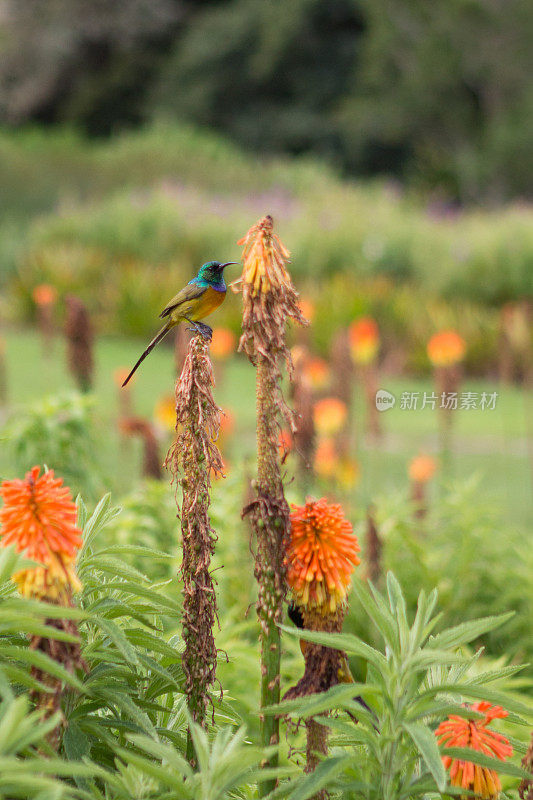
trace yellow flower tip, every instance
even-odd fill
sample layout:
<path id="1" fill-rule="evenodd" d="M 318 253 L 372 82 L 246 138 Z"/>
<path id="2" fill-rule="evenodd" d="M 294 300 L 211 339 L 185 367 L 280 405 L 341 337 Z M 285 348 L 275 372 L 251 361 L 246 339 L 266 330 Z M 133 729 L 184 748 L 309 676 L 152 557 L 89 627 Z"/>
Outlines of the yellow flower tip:
<path id="1" fill-rule="evenodd" d="M 349 331 L 349 340 L 352 357 L 355 363 L 361 365 L 371 364 L 377 357 L 380 342 L 378 325 L 372 317 L 362 317 L 350 324 Z"/>
<path id="2" fill-rule="evenodd" d="M 462 361 L 466 352 L 466 342 L 455 330 L 444 330 L 433 335 L 429 341 L 427 347 L 428 356 L 434 367 L 443 367 L 456 365 Z"/>
<path id="3" fill-rule="evenodd" d="M 315 429 L 320 436 L 332 436 L 339 432 L 343 427 L 347 419 L 348 411 L 346 404 L 340 399 L 333 397 L 329 397 L 321 400 L 316 403 L 313 410 L 313 418 Z"/>
<path id="4" fill-rule="evenodd" d="M 22 596 L 33 599 L 64 605 L 68 605 L 72 595 L 82 590 L 82 585 L 76 573 L 74 560 L 56 556 L 52 557 L 48 566 L 42 566 L 21 570 L 13 574 L 12 579 Z"/>
<path id="5" fill-rule="evenodd" d="M 236 243 L 244 247 L 242 281 L 244 287 L 248 286 L 254 298 L 259 294 L 268 294 L 271 290 L 286 287 L 290 284 L 290 279 L 285 266 L 290 257 L 290 253 L 284 246 L 277 235 L 273 233 L 273 220 L 271 216 L 267 215 L 250 228 L 248 233 Z"/>
<path id="6" fill-rule="evenodd" d="M 409 465 L 409 477 L 412 483 L 425 483 L 431 480 L 435 474 L 438 465 L 436 460 L 430 456 L 421 454 L 412 459 Z"/>
<path id="7" fill-rule="evenodd" d="M 296 601 L 299 605 L 318 610 L 322 613 L 333 613 L 345 600 L 348 591 L 353 570 L 360 562 L 357 554 L 360 549 L 351 524 L 345 517 L 341 506 L 323 499 L 318 500 L 308 499 L 304 506 L 292 506 L 291 517 L 291 531 L 287 554 L 287 580 Z"/>
<path id="8" fill-rule="evenodd" d="M 513 754 L 513 749 L 506 737 L 488 728 L 493 719 L 506 717 L 509 713 L 499 706 L 493 706 L 485 700 L 466 707 L 484 715 L 484 719 L 460 717 L 452 714 L 436 729 L 435 734 L 441 746 L 469 748 L 494 758 L 504 761 Z M 456 759 L 443 755 L 442 760 L 445 768 L 449 770 L 452 785 L 474 792 L 480 797 L 486 800 L 496 800 L 501 790 L 501 783 L 496 771 L 464 760 Z"/>

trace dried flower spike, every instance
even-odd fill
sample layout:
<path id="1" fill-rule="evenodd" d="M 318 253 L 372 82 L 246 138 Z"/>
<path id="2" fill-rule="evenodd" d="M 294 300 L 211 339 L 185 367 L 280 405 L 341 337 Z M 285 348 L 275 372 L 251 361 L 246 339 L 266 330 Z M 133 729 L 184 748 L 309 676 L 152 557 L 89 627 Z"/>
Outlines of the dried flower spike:
<path id="1" fill-rule="evenodd" d="M 66 296 L 67 313 L 65 325 L 65 332 L 67 343 L 68 366 L 81 391 L 86 392 L 92 388 L 94 366 L 93 359 L 93 333 L 88 310 L 81 300 L 73 295 Z"/>
<path id="2" fill-rule="evenodd" d="M 209 699 L 209 691 L 216 679 L 217 652 L 213 632 L 217 612 L 215 590 L 210 568 L 216 537 L 209 518 L 211 475 L 222 474 L 222 460 L 216 444 L 220 426 L 220 411 L 212 396 L 213 372 L 209 354 L 209 344 L 200 334 L 191 339 L 181 375 L 176 385 L 176 440 L 169 452 L 165 463 L 182 486 L 181 521 L 183 556 L 181 570 L 183 581 L 183 634 L 185 649 L 182 658 L 188 707 L 193 720 L 204 726 Z M 194 752 L 189 735 L 187 749 L 188 760 L 194 761 Z"/>
<path id="3" fill-rule="evenodd" d="M 287 318 L 292 318 L 303 325 L 308 325 L 307 320 L 303 317 L 297 294 L 285 265 L 290 258 L 290 254 L 273 231 L 273 218 L 268 215 L 255 224 L 237 244 L 244 245 L 242 283 L 244 312 L 243 317 L 243 332 L 239 345 L 239 350 L 243 350 L 254 360 L 259 353 L 275 363 L 280 355 L 290 358 L 285 344 L 285 326 Z"/>
<path id="4" fill-rule="evenodd" d="M 509 713 L 499 706 L 493 706 L 485 700 L 469 706 L 472 710 L 485 715 L 483 719 L 473 718 L 465 718 L 453 715 L 439 725 L 435 732 L 440 745 L 447 747 L 455 747 L 468 748 L 504 762 L 512 754 L 513 749 L 506 737 L 488 728 L 493 719 L 506 717 Z M 449 771 L 452 785 L 474 792 L 478 796 L 487 800 L 496 800 L 501 790 L 501 783 L 495 770 L 464 760 L 443 756 L 442 758 L 444 765 Z"/>

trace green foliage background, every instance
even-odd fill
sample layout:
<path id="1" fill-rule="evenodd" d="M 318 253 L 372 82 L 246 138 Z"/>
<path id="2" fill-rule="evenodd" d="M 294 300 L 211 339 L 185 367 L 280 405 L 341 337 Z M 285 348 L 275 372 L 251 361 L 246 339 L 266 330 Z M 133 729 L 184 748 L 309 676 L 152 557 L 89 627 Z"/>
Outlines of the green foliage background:
<path id="1" fill-rule="evenodd" d="M 423 0 L 223 0 L 134 0 L 122 6 L 108 0 L 5 0 L 6 12 L 0 20 L 0 121 L 12 125 L 36 121 L 48 124 L 67 123 L 97 136 L 162 118 L 213 127 L 254 151 L 320 155 L 351 174 L 390 174 L 459 202 L 490 201 L 531 194 L 532 91 L 531 87 L 533 18 L 528 0 L 457 0 L 430 6 Z"/>

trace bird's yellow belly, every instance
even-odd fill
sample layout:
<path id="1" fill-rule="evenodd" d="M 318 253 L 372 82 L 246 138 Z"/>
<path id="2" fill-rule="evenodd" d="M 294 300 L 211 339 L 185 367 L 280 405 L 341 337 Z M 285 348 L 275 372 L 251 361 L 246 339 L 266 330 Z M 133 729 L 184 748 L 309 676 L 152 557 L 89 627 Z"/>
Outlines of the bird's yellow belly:
<path id="1" fill-rule="evenodd" d="M 200 321 L 214 311 L 223 301 L 225 297 L 225 292 L 220 292 L 208 286 L 201 296 L 179 307 L 179 319 L 174 320 L 177 322 L 187 317 L 192 321 Z"/>

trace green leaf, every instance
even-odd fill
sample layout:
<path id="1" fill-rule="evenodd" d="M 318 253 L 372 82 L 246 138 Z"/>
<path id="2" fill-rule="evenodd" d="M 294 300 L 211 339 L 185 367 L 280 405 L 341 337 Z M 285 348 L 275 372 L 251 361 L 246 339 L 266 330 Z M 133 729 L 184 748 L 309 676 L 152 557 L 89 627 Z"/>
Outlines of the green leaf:
<path id="1" fill-rule="evenodd" d="M 349 766 L 352 759 L 351 755 L 345 755 L 341 756 L 331 756 L 320 763 L 313 772 L 307 775 L 301 780 L 297 784 L 295 788 L 288 796 L 289 800 L 306 800 L 316 794 L 322 789 L 327 787 L 332 788 L 332 784 L 335 778 L 343 772 L 345 768 Z"/>
<path id="2" fill-rule="evenodd" d="M 122 655 L 126 662 L 140 668 L 141 664 L 135 649 L 130 643 L 121 628 L 116 625 L 110 620 L 97 617 L 92 617 L 93 621 L 107 634 L 117 649 Z"/>
<path id="3" fill-rule="evenodd" d="M 492 758 L 476 750 L 469 748 L 443 747 L 441 751 L 445 755 L 455 759 L 465 760 L 480 765 L 480 766 L 492 769 L 499 773 L 519 778 L 531 778 L 531 773 L 514 764 L 509 761 L 503 761 L 499 759 Z"/>
<path id="4" fill-rule="evenodd" d="M 27 648 L 8 645 L 2 645 L 1 653 L 3 657 L 12 658 L 29 665 L 37 667 L 41 670 L 57 678 L 81 692 L 85 691 L 83 684 L 72 674 L 65 669 L 64 667 L 44 653 L 40 651 Z"/>
<path id="5" fill-rule="evenodd" d="M 410 723 L 404 722 L 402 726 L 406 731 L 414 742 L 435 781 L 440 792 L 444 791 L 447 781 L 446 774 L 439 751 L 438 745 L 435 736 L 427 726 L 419 723 Z"/>
<path id="6" fill-rule="evenodd" d="M 304 629 L 298 629 L 279 624 L 280 629 L 289 634 L 303 640 L 312 642 L 323 645 L 332 649 L 340 650 L 363 658 L 373 664 L 379 669 L 388 671 L 388 663 L 384 655 L 377 650 L 368 645 L 356 636 L 349 634 L 328 633 L 322 632 L 316 632 Z"/>
<path id="7" fill-rule="evenodd" d="M 495 616 L 491 616 L 462 623 L 454 627 L 448 629 L 432 637 L 429 641 L 427 646 L 433 649 L 446 649 L 458 647 L 459 645 L 467 643 L 504 624 L 515 615 L 515 612 L 510 612 Z"/>
<path id="8" fill-rule="evenodd" d="M 90 753 L 90 744 L 87 737 L 75 722 L 69 722 L 67 727 L 63 735 L 62 744 L 68 760 L 73 761 L 80 761 Z"/>
<path id="9" fill-rule="evenodd" d="M 268 715 L 281 714 L 290 714 L 304 717 L 313 716 L 337 708 L 343 708 L 348 704 L 351 709 L 354 697 L 359 694 L 375 691 L 376 687 L 367 684 L 351 683 L 334 686 L 326 691 L 313 694 L 307 696 L 283 701 L 278 704 L 267 707 L 261 709 L 261 713 Z M 371 716 L 367 710 L 357 704 L 363 714 Z"/>

